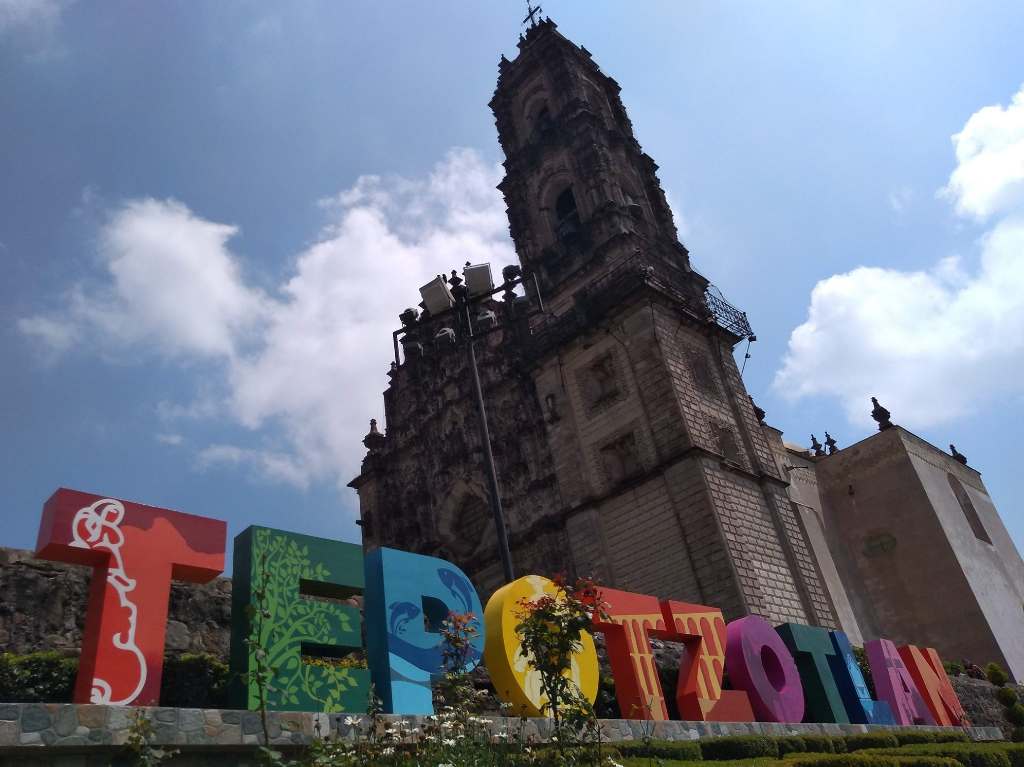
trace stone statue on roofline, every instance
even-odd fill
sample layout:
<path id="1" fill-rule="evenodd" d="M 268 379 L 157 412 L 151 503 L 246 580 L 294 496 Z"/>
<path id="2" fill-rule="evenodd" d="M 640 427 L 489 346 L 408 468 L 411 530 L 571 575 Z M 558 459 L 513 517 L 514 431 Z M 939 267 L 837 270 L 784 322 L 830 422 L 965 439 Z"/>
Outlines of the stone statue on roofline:
<path id="1" fill-rule="evenodd" d="M 889 411 L 879 403 L 876 397 L 872 396 L 871 400 L 873 404 L 873 409 L 871 413 L 872 418 L 879 424 L 879 431 L 883 431 L 894 426 L 890 419 L 891 415 Z"/>

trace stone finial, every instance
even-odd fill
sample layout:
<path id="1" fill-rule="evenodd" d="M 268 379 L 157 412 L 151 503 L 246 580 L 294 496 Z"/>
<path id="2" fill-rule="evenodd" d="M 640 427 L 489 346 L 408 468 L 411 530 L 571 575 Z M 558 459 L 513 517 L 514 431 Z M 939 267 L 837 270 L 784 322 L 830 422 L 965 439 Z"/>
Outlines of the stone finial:
<path id="1" fill-rule="evenodd" d="M 748 395 L 755 414 L 759 422 L 764 423 L 766 412 L 762 408 L 757 405 L 752 396 Z"/>
<path id="2" fill-rule="evenodd" d="M 378 431 L 376 419 L 371 419 L 369 431 L 362 441 L 365 447 L 372 452 L 376 452 L 384 447 L 386 437 Z"/>
<path id="3" fill-rule="evenodd" d="M 879 431 L 883 431 L 893 426 L 890 419 L 891 413 L 879 403 L 876 397 L 872 396 L 871 399 L 873 406 L 871 413 L 872 418 L 879 424 Z"/>
<path id="4" fill-rule="evenodd" d="M 404 327 L 409 327 L 415 324 L 418 318 L 419 312 L 415 308 L 409 307 L 399 314 L 399 319 Z"/>
<path id="5" fill-rule="evenodd" d="M 950 449 L 952 457 L 957 461 L 963 465 L 968 465 L 968 461 L 965 455 L 961 454 L 956 448 L 954 444 L 950 443 Z"/>
<path id="6" fill-rule="evenodd" d="M 814 434 L 811 434 L 811 448 L 813 449 L 815 457 L 820 457 L 826 455 L 821 445 Z"/>
<path id="7" fill-rule="evenodd" d="M 836 441 L 826 430 L 825 435 L 825 444 L 827 448 L 827 454 L 830 455 L 834 454 L 838 450 Z"/>

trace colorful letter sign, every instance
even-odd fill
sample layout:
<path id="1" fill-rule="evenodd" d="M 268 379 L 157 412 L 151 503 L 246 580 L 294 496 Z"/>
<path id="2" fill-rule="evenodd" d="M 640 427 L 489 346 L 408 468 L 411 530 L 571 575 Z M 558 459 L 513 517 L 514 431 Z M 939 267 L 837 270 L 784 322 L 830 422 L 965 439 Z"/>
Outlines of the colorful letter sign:
<path id="1" fill-rule="evenodd" d="M 865 649 L 869 662 L 878 699 L 888 702 L 892 710 L 896 723 L 904 725 L 920 724 L 935 725 L 934 720 L 894 644 L 890 640 L 880 639 L 865 643 Z"/>
<path id="2" fill-rule="evenodd" d="M 666 638 L 684 643 L 686 652 L 681 661 L 676 690 L 676 704 L 683 720 L 704 721 L 755 721 L 747 693 L 741 690 L 722 690 L 722 684 L 725 661 L 727 631 L 721 609 L 669 600 L 660 604 L 670 634 Z"/>
<path id="3" fill-rule="evenodd" d="M 665 620 L 656 597 L 611 589 L 601 589 L 601 597 L 606 604 L 607 620 L 601 621 L 595 617 L 594 628 L 604 632 L 620 710 L 624 717 L 634 719 L 667 720 L 668 714 L 648 634 L 665 634 Z"/>
<path id="4" fill-rule="evenodd" d="M 965 713 L 955 693 L 945 672 L 940 658 L 934 649 L 928 648 L 921 649 L 915 646 L 904 646 L 899 648 L 899 654 L 929 710 L 938 724 L 944 726 L 959 726 L 964 719 Z"/>
<path id="5" fill-rule="evenodd" d="M 366 577 L 365 613 L 367 624 L 367 642 L 376 694 L 381 698 L 385 711 L 398 714 L 432 714 L 433 708 L 430 681 L 442 673 L 442 640 L 438 632 L 442 623 L 449 613 L 472 613 L 480 620 L 482 609 L 478 595 L 470 580 L 459 568 L 442 559 L 381 547 L 368 554 L 365 561 Z M 479 663 L 484 647 L 484 626 L 477 625 L 478 635 L 472 641 L 471 652 L 465 670 L 470 671 Z"/>
<path id="6" fill-rule="evenodd" d="M 831 632 L 832 642 L 836 652 L 828 659 L 845 708 L 851 722 L 869 724 L 894 724 L 895 720 L 891 708 L 886 701 L 873 700 L 848 638 L 844 632 Z"/>
<path id="7" fill-rule="evenodd" d="M 232 703 L 244 709 L 365 712 L 372 678 L 386 713 L 427 715 L 433 711 L 431 683 L 445 671 L 442 625 L 451 614 L 467 615 L 476 629 L 463 670 L 469 672 L 484 658 L 497 694 L 521 717 L 549 714 L 540 678 L 517 633 L 524 602 L 561 593 L 551 579 L 529 574 L 496 590 L 483 613 L 475 586 L 457 566 L 438 558 L 381 547 L 365 556 L 360 545 L 252 526 L 235 538 L 231 636 Z M 865 644 L 878 699 L 873 701 L 845 633 L 788 623 L 775 629 L 761 617 L 750 615 L 726 624 L 719 609 L 602 587 L 605 615 L 596 615 L 591 628 L 604 633 L 621 713 L 628 718 L 666 720 L 669 715 L 649 637 L 684 643 L 675 695 L 679 713 L 686 720 L 794 723 L 804 721 L 877 724 L 965 724 L 966 717 L 935 650 L 877 640 Z M 61 488 L 45 503 L 36 556 L 94 567 L 74 702 L 154 706 L 158 704 L 171 579 L 206 583 L 224 568 L 225 522 Z M 600 673 L 592 635 L 584 631 L 567 675 L 587 701 L 595 701 Z M 368 666 L 363 668 L 360 613 L 354 597 L 364 592 Z M 722 689 L 726 672 L 734 689 Z"/>
<path id="8" fill-rule="evenodd" d="M 789 623 L 778 627 L 777 631 L 793 655 L 801 678 L 805 699 L 805 718 L 812 722 L 850 723 L 829 663 L 830 658 L 836 654 L 828 629 Z"/>
<path id="9" fill-rule="evenodd" d="M 754 713 L 759 721 L 801 723 L 804 713 L 804 695 L 798 671 L 792 656 L 781 638 L 767 621 L 760 617 L 751 615 L 728 623 L 727 630 L 726 662 L 732 684 L 748 693 Z"/>
<path id="10" fill-rule="evenodd" d="M 366 669 L 344 666 L 326 659 L 362 647 L 359 608 L 339 602 L 362 591 L 364 583 L 362 548 L 358 545 L 260 527 L 249 527 L 235 538 L 233 574 L 231 667 L 238 677 L 233 692 L 234 706 L 255 709 L 260 705 L 259 672 L 272 674 L 263 687 L 267 709 L 334 712 L 367 710 L 369 673 Z M 261 662 L 256 653 L 263 653 Z"/>
<path id="11" fill-rule="evenodd" d="M 520 600 L 533 601 L 545 595 L 555 596 L 558 590 L 552 581 L 542 576 L 528 575 L 499 588 L 488 601 L 485 612 L 486 638 L 484 659 L 497 695 L 503 701 L 511 705 L 511 713 L 518 716 L 544 716 L 547 697 L 542 691 L 539 673 L 532 666 L 529 657 L 521 652 L 521 640 L 515 629 L 521 621 Z M 592 703 L 596 698 L 599 679 L 599 666 L 592 636 L 584 631 L 581 637 L 582 648 L 573 658 L 568 676 L 586 699 Z"/>
<path id="12" fill-rule="evenodd" d="M 203 583 L 215 578 L 223 569 L 226 537 L 225 522 L 61 488 L 45 503 L 37 545 L 37 557 L 94 567 L 74 701 L 80 703 L 157 705 L 159 696 L 171 579 Z"/>

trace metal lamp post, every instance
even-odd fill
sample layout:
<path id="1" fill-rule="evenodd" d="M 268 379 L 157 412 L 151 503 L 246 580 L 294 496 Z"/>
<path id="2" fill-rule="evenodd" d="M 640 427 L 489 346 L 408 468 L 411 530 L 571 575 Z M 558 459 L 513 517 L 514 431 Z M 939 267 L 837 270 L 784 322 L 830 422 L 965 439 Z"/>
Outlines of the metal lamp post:
<path id="1" fill-rule="evenodd" d="M 490 505 L 498 541 L 499 553 L 506 582 L 511 582 L 515 577 L 499 486 L 496 466 L 491 445 L 490 434 L 474 342 L 480 334 L 474 331 L 470 309 L 473 305 L 503 291 L 505 300 L 510 302 L 515 300 L 513 289 L 518 285 L 526 283 L 527 279 L 532 279 L 539 306 L 543 310 L 536 278 L 524 277 L 519 266 L 508 266 L 503 269 L 503 284 L 472 296 L 466 282 L 454 271 L 447 282 L 451 286 L 450 295 L 453 302 L 447 310 L 430 316 L 436 318 L 448 312 L 454 312 L 457 337 L 465 344 L 472 375 L 473 388 L 477 411 L 479 432 L 483 448 L 488 484 Z M 398 365 L 398 336 L 416 324 L 415 311 L 407 310 L 401 318 L 405 327 L 394 333 L 395 358 Z M 425 286 L 421 293 L 430 285 L 444 282 L 440 276 L 436 281 Z M 443 283 L 435 286 L 443 292 Z"/>
<path id="2" fill-rule="evenodd" d="M 477 409 L 480 437 L 483 447 L 489 488 L 490 504 L 498 542 L 499 553 L 506 582 L 511 582 L 515 578 L 503 508 L 500 495 L 496 467 L 491 446 L 488 422 L 480 378 L 474 343 L 474 336 L 470 312 L 471 303 L 468 288 L 454 271 L 450 281 L 452 285 L 452 294 L 456 301 L 456 310 L 459 318 L 460 334 L 468 350 L 468 356 L 472 373 L 473 386 Z M 502 285 L 511 292 L 511 285 Z"/>

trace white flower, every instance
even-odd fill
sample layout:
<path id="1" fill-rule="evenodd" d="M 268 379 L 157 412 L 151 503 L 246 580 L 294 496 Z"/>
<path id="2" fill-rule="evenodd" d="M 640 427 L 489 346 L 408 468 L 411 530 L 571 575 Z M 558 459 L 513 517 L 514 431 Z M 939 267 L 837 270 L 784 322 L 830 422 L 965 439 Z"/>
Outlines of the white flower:
<path id="1" fill-rule="evenodd" d="M 344 724 L 348 726 L 359 726 L 362 720 L 361 717 L 346 716 L 344 720 Z"/>
<path id="2" fill-rule="evenodd" d="M 446 739 L 448 738 L 442 740 L 444 746 L 453 746 L 457 743 L 455 739 Z"/>

